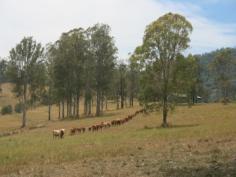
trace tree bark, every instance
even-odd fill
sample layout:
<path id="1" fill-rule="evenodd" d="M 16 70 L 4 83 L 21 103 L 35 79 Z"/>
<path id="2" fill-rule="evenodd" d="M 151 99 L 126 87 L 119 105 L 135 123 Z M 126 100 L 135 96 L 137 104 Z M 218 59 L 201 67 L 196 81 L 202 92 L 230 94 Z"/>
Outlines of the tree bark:
<path id="1" fill-rule="evenodd" d="M 65 113 L 64 115 L 65 111 L 64 108 L 65 110 L 64 100 L 63 98 L 62 105 L 62 117 L 64 120 L 65 117 Z"/>
<path id="2" fill-rule="evenodd" d="M 88 101 L 86 93 L 85 92 L 84 103 L 84 115 L 87 116 L 88 112 Z"/>
<path id="3" fill-rule="evenodd" d="M 163 121 L 162 126 L 164 127 L 168 127 L 167 118 L 168 112 L 167 97 L 168 96 L 164 96 L 163 103 Z"/>
<path id="4" fill-rule="evenodd" d="M 92 107 L 92 100 L 93 99 L 89 100 L 88 111 L 88 115 L 91 115 L 92 111 L 91 113 Z"/>
<path id="5" fill-rule="evenodd" d="M 107 96 L 105 102 L 106 100 L 106 110 L 108 110 L 108 103 Z"/>
<path id="6" fill-rule="evenodd" d="M 51 104 L 49 102 L 48 109 L 48 119 L 50 122 L 51 118 Z"/>
<path id="7" fill-rule="evenodd" d="M 104 95 L 102 93 L 101 98 L 101 113 L 103 113 L 104 103 Z"/>
<path id="8" fill-rule="evenodd" d="M 163 74 L 163 94 L 162 92 L 163 96 L 163 120 L 162 127 L 168 127 L 167 119 L 168 113 L 168 71 L 166 74 L 166 72 L 164 69 Z M 168 70 L 168 69 L 167 67 L 167 72 Z"/>
<path id="9" fill-rule="evenodd" d="M 68 97 L 66 102 L 67 114 L 67 119 L 69 116 L 69 104 Z"/>
<path id="10" fill-rule="evenodd" d="M 61 103 L 59 101 L 58 108 L 58 114 L 59 112 L 58 117 L 59 121 L 61 118 Z"/>
<path id="11" fill-rule="evenodd" d="M 20 127 L 24 128 L 26 125 L 26 113 L 27 109 L 26 111 L 27 107 L 26 105 L 27 103 L 27 84 L 24 84 L 23 89 L 23 113 L 22 122 L 22 126 Z"/>
<path id="12" fill-rule="evenodd" d="M 73 117 L 76 117 L 76 103 L 77 97 L 76 99 L 74 95 L 73 100 Z"/>
<path id="13" fill-rule="evenodd" d="M 76 101 L 77 100 L 76 106 L 77 104 L 76 108 L 77 107 L 76 113 L 76 117 L 79 118 L 80 117 L 79 113 L 80 103 L 80 97 L 78 92 L 77 97 Z"/>
<path id="14" fill-rule="evenodd" d="M 101 99 L 100 101 L 101 97 L 100 92 L 101 91 L 97 90 L 97 97 L 96 104 L 97 102 L 96 107 L 96 116 L 100 116 L 100 109 L 101 105 L 100 107 Z"/>
<path id="15" fill-rule="evenodd" d="M 117 107 L 117 111 L 119 108 L 119 96 L 118 92 L 116 97 Z"/>

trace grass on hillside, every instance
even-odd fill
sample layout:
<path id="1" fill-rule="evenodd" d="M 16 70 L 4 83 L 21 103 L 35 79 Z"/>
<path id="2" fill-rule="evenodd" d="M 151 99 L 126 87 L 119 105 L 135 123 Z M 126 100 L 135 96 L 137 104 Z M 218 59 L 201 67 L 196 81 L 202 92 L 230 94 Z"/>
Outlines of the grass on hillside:
<path id="1" fill-rule="evenodd" d="M 17 135 L 0 138 L 0 174 L 7 176 L 105 176 L 171 176 L 176 177 L 203 176 L 216 177 L 225 176 L 236 177 L 236 104 L 230 104 L 226 106 L 219 104 L 194 105 L 191 109 L 184 106 L 177 107 L 175 111 L 169 115 L 169 120 L 174 127 L 166 129 L 158 127 L 161 123 L 161 117 L 159 113 L 154 113 L 147 115 L 140 115 L 127 124 L 119 127 L 114 127 L 95 133 L 87 133 L 79 135 L 71 136 L 67 133 L 64 139 L 60 140 L 56 140 L 52 138 L 52 129 L 57 128 L 66 128 L 67 130 L 72 127 L 88 126 L 106 120 L 112 120 L 118 118 L 122 118 L 132 113 L 140 107 L 136 107 L 122 110 L 110 110 L 104 116 L 99 118 L 48 122 L 45 128 L 29 130 Z M 10 120 L 6 118 L 5 121 Z"/>
<path id="2" fill-rule="evenodd" d="M 10 105 L 14 106 L 18 101 L 15 97 L 13 93 L 12 94 L 13 86 L 14 85 L 7 83 L 3 84 L 0 85 L 0 86 L 2 90 L 0 94 L 0 110 L 3 106 Z"/>

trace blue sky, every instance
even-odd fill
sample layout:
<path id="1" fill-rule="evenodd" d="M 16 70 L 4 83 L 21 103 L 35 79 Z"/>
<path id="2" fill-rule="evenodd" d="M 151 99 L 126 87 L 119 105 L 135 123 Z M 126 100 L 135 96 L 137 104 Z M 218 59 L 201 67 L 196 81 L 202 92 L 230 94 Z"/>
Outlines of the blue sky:
<path id="1" fill-rule="evenodd" d="M 32 36 L 39 42 L 43 44 L 56 41 L 62 33 L 74 28 L 82 27 L 86 28 L 97 23 L 105 23 L 110 25 L 112 30 L 111 33 L 114 36 L 116 44 L 119 50 L 118 56 L 123 59 L 127 59 L 128 53 L 133 52 L 136 47 L 141 44 L 145 28 L 150 23 L 166 13 L 170 12 L 182 14 L 191 22 L 194 28 L 191 38 L 190 48 L 185 53 L 189 53 L 198 54 L 207 52 L 224 47 L 236 47 L 236 0 L 19 0 L 0 0 L 0 21 L 1 25 L 0 32 L 0 57 L 5 57 L 9 55 L 9 50 L 13 47 L 25 36 Z"/>
<path id="2" fill-rule="evenodd" d="M 225 23 L 235 23 L 236 21 L 236 0 L 176 0 L 176 2 L 183 3 L 190 3 L 200 7 L 201 11 L 201 14 L 207 18 L 210 19 L 220 22 Z"/>

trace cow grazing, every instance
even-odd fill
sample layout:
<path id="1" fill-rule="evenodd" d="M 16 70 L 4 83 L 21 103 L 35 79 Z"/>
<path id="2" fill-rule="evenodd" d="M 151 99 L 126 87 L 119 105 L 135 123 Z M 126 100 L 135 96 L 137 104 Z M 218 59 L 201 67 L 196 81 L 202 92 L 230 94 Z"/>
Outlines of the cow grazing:
<path id="1" fill-rule="evenodd" d="M 76 128 L 72 128 L 71 130 L 70 128 L 70 135 L 75 135 L 76 133 Z"/>
<path id="2" fill-rule="evenodd" d="M 80 128 L 74 128 L 70 129 L 70 135 L 75 135 L 77 132 L 77 134 L 81 133 L 85 133 L 86 129 L 87 128 L 82 127 Z M 90 130 L 89 129 L 89 131 L 90 131 Z"/>
<path id="3" fill-rule="evenodd" d="M 108 128 L 112 125 L 108 122 L 101 122 L 101 124 L 104 128 Z"/>
<path id="4" fill-rule="evenodd" d="M 57 138 L 57 137 L 62 139 L 63 138 L 65 133 L 65 129 L 60 129 L 58 130 L 53 130 L 53 138 Z"/>

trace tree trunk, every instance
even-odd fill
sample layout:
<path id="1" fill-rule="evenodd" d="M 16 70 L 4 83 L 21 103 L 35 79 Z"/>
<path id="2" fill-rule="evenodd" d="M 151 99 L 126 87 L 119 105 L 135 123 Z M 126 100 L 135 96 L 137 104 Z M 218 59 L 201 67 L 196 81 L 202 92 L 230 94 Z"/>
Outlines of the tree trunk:
<path id="1" fill-rule="evenodd" d="M 59 108 L 58 113 L 59 111 L 58 118 L 60 121 L 61 117 L 61 103 L 59 101 L 58 110 Z"/>
<path id="2" fill-rule="evenodd" d="M 48 119 L 50 122 L 51 118 L 51 104 L 49 102 L 48 109 Z"/>
<path id="3" fill-rule="evenodd" d="M 23 89 L 23 113 L 22 122 L 22 126 L 20 127 L 24 128 L 26 125 L 26 113 L 27 109 L 26 111 L 27 107 L 27 104 L 26 106 L 27 102 L 27 84 L 24 84 Z"/>
<path id="4" fill-rule="evenodd" d="M 132 94 L 131 103 L 132 108 L 134 106 L 133 104 L 134 100 L 133 102 L 134 98 Z"/>
<path id="5" fill-rule="evenodd" d="M 73 102 L 73 117 L 76 117 L 76 101 L 77 97 L 76 99 L 74 95 Z"/>
<path id="6" fill-rule="evenodd" d="M 91 115 L 92 111 L 91 113 L 92 107 L 92 100 L 93 99 L 89 100 L 89 104 L 88 107 L 89 105 L 88 110 L 88 115 Z"/>
<path id="7" fill-rule="evenodd" d="M 130 100 L 130 107 L 133 107 L 133 94 L 131 92 L 130 98 L 129 102 Z"/>
<path id="8" fill-rule="evenodd" d="M 162 127 L 168 127 L 167 119 L 168 111 L 167 103 L 167 99 L 164 99 L 163 108 L 163 120 Z"/>
<path id="9" fill-rule="evenodd" d="M 67 119 L 69 116 L 69 104 L 68 97 L 66 102 L 67 114 Z"/>
<path id="10" fill-rule="evenodd" d="M 117 111 L 119 108 L 119 95 L 117 94 L 116 98 L 117 106 Z"/>
<path id="11" fill-rule="evenodd" d="M 78 93 L 77 96 L 77 106 L 76 117 L 79 118 L 80 117 L 79 113 L 80 103 L 80 97 Z"/>
<path id="12" fill-rule="evenodd" d="M 103 113 L 104 103 L 104 95 L 102 93 L 101 98 L 101 113 Z"/>
<path id="13" fill-rule="evenodd" d="M 48 99 L 48 119 L 50 122 L 51 118 L 51 88 L 49 85 Z"/>
<path id="14" fill-rule="evenodd" d="M 163 120 L 162 127 L 166 128 L 167 127 L 168 127 L 167 119 L 168 113 L 168 78 L 164 72 L 164 80 L 162 81 L 164 81 L 163 85 L 164 83 L 163 88 L 163 94 L 162 92 L 163 96 Z"/>
<path id="15" fill-rule="evenodd" d="M 100 110 L 101 104 L 100 106 L 101 99 L 100 101 L 101 97 L 100 92 L 101 91 L 97 90 L 97 97 L 96 104 L 97 102 L 96 107 L 96 116 L 100 116 Z"/>
<path id="16" fill-rule="evenodd" d="M 71 119 L 72 115 L 72 97 L 70 95 L 69 100 L 69 116 Z"/>
<path id="17" fill-rule="evenodd" d="M 108 110 L 108 101 L 106 96 L 106 110 Z"/>
<path id="18" fill-rule="evenodd" d="M 121 101 L 120 106 L 121 104 L 121 109 L 125 108 L 124 107 L 124 106 L 123 93 L 121 91 Z"/>
<path id="19" fill-rule="evenodd" d="M 65 110 L 64 100 L 63 98 L 62 105 L 62 117 L 64 120 L 65 117 L 65 113 L 64 115 L 65 111 L 64 108 Z"/>
<path id="20" fill-rule="evenodd" d="M 85 93 L 84 102 L 84 115 L 87 116 L 88 114 L 88 99 L 86 94 Z"/>

